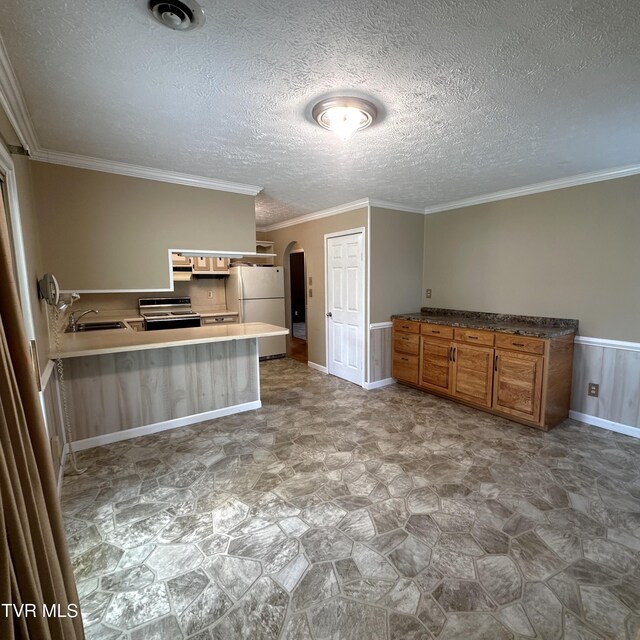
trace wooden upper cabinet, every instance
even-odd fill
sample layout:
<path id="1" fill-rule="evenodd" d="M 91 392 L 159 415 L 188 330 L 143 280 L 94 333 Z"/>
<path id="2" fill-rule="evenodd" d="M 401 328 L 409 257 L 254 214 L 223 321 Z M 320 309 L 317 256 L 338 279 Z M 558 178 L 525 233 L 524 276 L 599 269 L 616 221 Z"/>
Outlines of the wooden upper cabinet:
<path id="1" fill-rule="evenodd" d="M 452 393 L 459 399 L 476 404 L 490 407 L 492 402 L 492 394 L 494 351 L 493 347 L 487 347 L 456 343 L 453 350 L 454 371 Z"/>
<path id="2" fill-rule="evenodd" d="M 172 267 L 193 267 L 193 259 L 190 257 L 183 256 L 179 254 L 172 253 Z"/>
<path id="3" fill-rule="evenodd" d="M 193 272 L 210 272 L 211 268 L 210 264 L 212 259 L 204 257 L 193 257 Z"/>
<path id="4" fill-rule="evenodd" d="M 227 258 L 205 257 L 193 257 L 193 272 L 197 274 L 215 274 L 218 272 L 223 272 L 228 273 L 229 265 L 229 261 Z"/>
<path id="5" fill-rule="evenodd" d="M 496 367 L 493 390 L 493 409 L 532 422 L 539 422 L 541 405 L 543 376 L 544 357 L 529 354 L 496 349 L 495 353 L 496 361 Z"/>
<path id="6" fill-rule="evenodd" d="M 453 362 L 451 358 L 452 345 L 450 341 L 421 337 L 420 370 L 419 385 L 428 389 L 430 388 L 438 391 L 450 393 L 452 386 L 452 368 Z"/>

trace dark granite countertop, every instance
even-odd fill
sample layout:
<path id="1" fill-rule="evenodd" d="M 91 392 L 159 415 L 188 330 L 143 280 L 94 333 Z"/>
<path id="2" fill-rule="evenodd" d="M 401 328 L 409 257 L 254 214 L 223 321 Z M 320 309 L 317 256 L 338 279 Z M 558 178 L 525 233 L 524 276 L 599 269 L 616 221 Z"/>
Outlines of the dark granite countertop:
<path id="1" fill-rule="evenodd" d="M 397 319 L 465 328 L 483 330 L 540 338 L 552 338 L 576 333 L 578 328 L 578 320 L 530 316 L 523 316 L 448 309 L 430 308 L 422 308 L 420 312 L 392 315 L 391 320 Z"/>

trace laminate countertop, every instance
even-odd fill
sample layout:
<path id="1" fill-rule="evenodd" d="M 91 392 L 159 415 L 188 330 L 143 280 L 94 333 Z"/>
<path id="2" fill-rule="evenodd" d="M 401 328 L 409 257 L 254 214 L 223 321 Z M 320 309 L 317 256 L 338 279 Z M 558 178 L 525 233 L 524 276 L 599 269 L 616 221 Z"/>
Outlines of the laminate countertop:
<path id="1" fill-rule="evenodd" d="M 287 335 L 290 331 L 284 327 L 263 323 L 250 323 L 238 324 L 228 323 L 189 328 L 170 329 L 155 331 L 136 331 L 130 328 L 105 330 L 89 332 L 65 333 L 61 336 L 59 354 L 51 353 L 50 358 L 68 358 L 121 352 L 182 346 L 213 342 L 218 342 Z"/>
<path id="2" fill-rule="evenodd" d="M 401 314 L 391 316 L 392 321 L 396 319 L 464 328 L 490 331 L 509 334 L 548 339 L 576 333 L 578 328 L 578 320 L 532 316 L 522 316 L 458 310 L 433 308 L 422 308 L 420 312 Z"/>

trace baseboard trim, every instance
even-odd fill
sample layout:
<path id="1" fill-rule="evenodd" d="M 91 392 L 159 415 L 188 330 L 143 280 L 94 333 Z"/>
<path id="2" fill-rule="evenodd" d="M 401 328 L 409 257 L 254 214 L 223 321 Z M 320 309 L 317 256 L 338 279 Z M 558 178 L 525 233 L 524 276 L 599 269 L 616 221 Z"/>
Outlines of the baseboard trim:
<path id="1" fill-rule="evenodd" d="M 323 373 L 327 374 L 328 370 L 326 366 L 323 366 L 318 364 L 311 361 L 308 361 L 308 367 Z"/>
<path id="2" fill-rule="evenodd" d="M 232 406 L 174 419 L 112 433 L 74 441 L 73 446 L 74 451 L 79 451 L 117 442 L 157 433 L 185 426 L 212 419 L 261 408 L 262 404 L 260 400 Z"/>
<path id="3" fill-rule="evenodd" d="M 590 415 L 571 410 L 569 413 L 570 418 L 596 427 L 626 435 L 636 438 L 640 438 L 640 428 L 639 428 L 608 420 L 595 416 Z"/>
<path id="4" fill-rule="evenodd" d="M 377 381 L 371 382 L 367 382 L 363 383 L 363 388 L 367 390 L 371 390 L 391 385 L 396 383 L 396 380 L 393 378 L 387 378 Z"/>

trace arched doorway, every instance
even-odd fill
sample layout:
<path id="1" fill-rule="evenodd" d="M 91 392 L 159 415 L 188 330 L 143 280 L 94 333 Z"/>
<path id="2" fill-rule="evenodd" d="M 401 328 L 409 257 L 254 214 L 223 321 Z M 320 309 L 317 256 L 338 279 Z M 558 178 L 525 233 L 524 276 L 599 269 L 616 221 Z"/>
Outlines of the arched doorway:
<path id="1" fill-rule="evenodd" d="M 285 250 L 283 260 L 285 271 L 285 308 L 287 319 L 287 326 L 290 330 L 288 356 L 307 364 L 308 358 L 307 329 L 306 272 L 304 248 L 295 241 L 291 241 Z"/>

